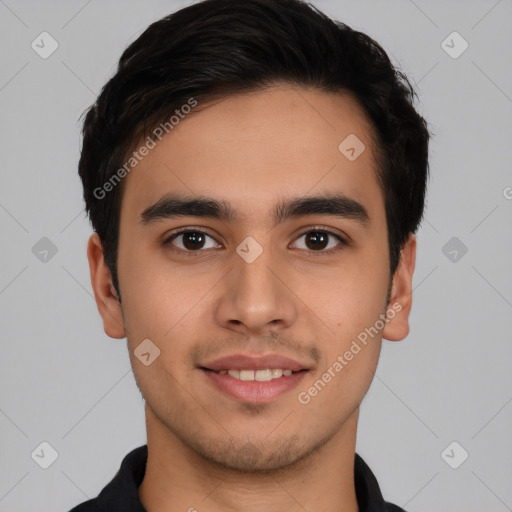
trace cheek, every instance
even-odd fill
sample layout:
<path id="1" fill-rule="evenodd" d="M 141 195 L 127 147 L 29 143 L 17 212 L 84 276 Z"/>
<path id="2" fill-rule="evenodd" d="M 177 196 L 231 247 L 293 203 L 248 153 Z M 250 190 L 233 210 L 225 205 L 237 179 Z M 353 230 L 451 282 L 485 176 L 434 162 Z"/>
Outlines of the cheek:
<path id="1" fill-rule="evenodd" d="M 358 349 L 349 344 L 329 354 L 327 364 L 300 390 L 297 396 L 298 403 L 310 409 L 309 413 L 325 420 L 326 410 L 330 418 L 337 418 L 341 422 L 359 406 L 370 386 L 376 369 L 380 352 L 380 339 L 376 339 L 364 347 L 360 342 Z M 347 351 L 351 354 L 347 358 Z"/>
<path id="2" fill-rule="evenodd" d="M 312 270 L 308 273 L 301 273 L 295 276 L 295 282 L 293 288 L 306 305 L 342 339 L 357 335 L 359 331 L 374 324 L 384 310 L 389 282 L 388 267 L 372 255 L 359 254 L 340 263 L 338 268 L 327 273 Z"/>
<path id="3" fill-rule="evenodd" d="M 342 268 L 312 295 L 310 290 L 309 300 L 313 303 L 318 300 L 318 316 L 335 332 L 321 340 L 326 359 L 324 371 L 330 370 L 337 375 L 332 381 L 344 381 L 343 387 L 332 386 L 342 395 L 350 389 L 357 390 L 363 395 L 368 388 L 377 364 L 380 351 L 382 332 L 386 322 L 380 316 L 385 313 L 389 276 L 386 258 L 378 258 L 369 250 L 366 255 L 362 254 L 349 266 Z M 350 400 L 348 392 L 346 399 Z"/>
<path id="4" fill-rule="evenodd" d="M 350 275 L 340 276 L 338 281 L 332 279 L 330 286 L 338 290 L 329 295 L 328 300 L 323 299 L 324 306 L 319 315 L 333 330 L 334 334 L 323 336 L 318 340 L 323 356 L 323 361 L 314 378 L 308 383 L 309 387 L 301 390 L 303 401 L 299 400 L 299 404 L 309 400 L 313 403 L 311 410 L 324 410 L 337 411 L 339 419 L 358 407 L 371 384 L 380 354 L 383 320 L 379 316 L 385 312 L 384 305 L 388 282 L 383 278 L 369 277 L 367 272 L 360 273 L 353 271 Z"/>
<path id="5" fill-rule="evenodd" d="M 145 339 L 150 339 L 160 350 L 160 364 L 173 373 L 181 371 L 179 367 L 186 357 L 192 341 L 204 334 L 204 330 L 211 319 L 212 304 L 208 291 L 214 289 L 219 277 L 213 272 L 200 273 L 181 270 L 174 267 L 162 257 L 158 257 L 128 251 L 129 255 L 119 264 L 119 273 L 122 284 L 122 298 L 128 342 L 131 352 Z"/>
<path id="6" fill-rule="evenodd" d="M 122 288 L 122 296 L 125 308 L 129 313 L 133 321 L 137 319 L 137 325 L 142 325 L 146 322 L 152 325 L 160 324 L 162 317 L 167 318 L 166 323 L 172 324 L 173 317 L 179 313 L 179 309 L 186 300 L 183 294 L 193 295 L 193 289 L 187 288 L 178 272 L 172 270 L 170 265 L 161 254 L 158 249 L 146 249 L 135 247 L 135 244 L 127 245 L 120 251 L 118 266 L 119 277 Z"/>

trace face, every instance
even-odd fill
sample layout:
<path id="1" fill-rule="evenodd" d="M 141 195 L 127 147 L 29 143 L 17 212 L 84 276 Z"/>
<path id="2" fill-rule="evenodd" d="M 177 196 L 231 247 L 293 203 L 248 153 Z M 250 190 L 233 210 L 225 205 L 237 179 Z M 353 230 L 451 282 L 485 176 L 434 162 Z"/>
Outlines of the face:
<path id="1" fill-rule="evenodd" d="M 148 428 L 207 460 L 242 471 L 271 470 L 295 464 L 339 437 L 357 415 L 358 407 L 368 389 L 378 361 L 382 336 L 396 340 L 406 336 L 415 245 L 412 237 L 392 284 L 390 304 L 386 300 L 390 285 L 387 233 L 383 193 L 377 181 L 371 127 L 363 113 L 351 96 L 280 86 L 268 90 L 233 96 L 200 108 L 177 124 L 126 178 L 121 210 L 118 271 L 122 304 L 113 299 L 109 275 L 93 235 L 88 248 L 93 284 L 107 334 L 117 338 L 126 337 L 136 380 L 146 402 Z M 352 138 L 339 150 L 340 143 L 353 134 L 365 145 L 362 153 Z M 138 350 L 146 353 L 146 366 L 137 356 Z"/>

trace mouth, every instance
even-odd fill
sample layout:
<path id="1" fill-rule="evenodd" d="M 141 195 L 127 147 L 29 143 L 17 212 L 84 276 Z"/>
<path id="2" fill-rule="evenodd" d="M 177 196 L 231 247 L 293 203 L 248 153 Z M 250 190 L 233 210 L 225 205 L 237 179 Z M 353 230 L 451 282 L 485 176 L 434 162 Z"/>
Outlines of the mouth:
<path id="1" fill-rule="evenodd" d="M 265 382 L 284 377 L 288 377 L 295 373 L 304 372 L 309 371 L 305 369 L 294 371 L 290 369 L 245 369 L 241 370 L 235 369 L 225 369 L 216 371 L 205 367 L 201 367 L 202 370 L 216 373 L 220 375 L 228 375 L 232 378 L 247 382 L 254 381 L 261 382 Z"/>
<path id="2" fill-rule="evenodd" d="M 297 386 L 304 377 L 311 369 L 294 360 L 282 356 L 274 355 L 259 357 L 253 357 L 241 355 L 234 355 L 225 357 L 199 367 L 208 382 L 224 394 L 235 400 L 247 403 L 265 403 L 274 399 Z"/>

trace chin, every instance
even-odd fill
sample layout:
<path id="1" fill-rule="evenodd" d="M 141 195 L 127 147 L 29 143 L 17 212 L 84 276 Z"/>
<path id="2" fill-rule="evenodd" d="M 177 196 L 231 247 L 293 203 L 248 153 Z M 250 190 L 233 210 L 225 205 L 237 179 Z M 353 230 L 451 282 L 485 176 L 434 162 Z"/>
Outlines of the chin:
<path id="1" fill-rule="evenodd" d="M 199 440 L 195 439 L 191 448 L 208 461 L 222 468 L 243 473 L 257 473 L 266 474 L 275 473 L 295 466 L 319 448 L 319 446 L 306 447 L 304 441 L 297 435 L 286 439 L 275 440 L 271 443 L 263 438 L 260 443 L 256 442 L 228 439 L 205 439 Z"/>

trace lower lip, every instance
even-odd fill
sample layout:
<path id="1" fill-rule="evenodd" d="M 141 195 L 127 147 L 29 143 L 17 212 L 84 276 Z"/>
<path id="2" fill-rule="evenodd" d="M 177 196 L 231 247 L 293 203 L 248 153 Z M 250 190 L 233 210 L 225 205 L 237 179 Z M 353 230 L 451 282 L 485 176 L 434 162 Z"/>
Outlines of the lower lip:
<path id="1" fill-rule="evenodd" d="M 213 371 L 201 370 L 210 380 L 216 387 L 230 396 L 242 402 L 261 403 L 267 402 L 296 387 L 308 372 L 306 371 L 295 372 L 290 375 L 267 381 L 243 381 L 232 377 L 228 374 L 221 374 Z"/>

